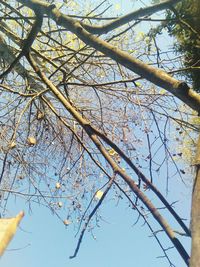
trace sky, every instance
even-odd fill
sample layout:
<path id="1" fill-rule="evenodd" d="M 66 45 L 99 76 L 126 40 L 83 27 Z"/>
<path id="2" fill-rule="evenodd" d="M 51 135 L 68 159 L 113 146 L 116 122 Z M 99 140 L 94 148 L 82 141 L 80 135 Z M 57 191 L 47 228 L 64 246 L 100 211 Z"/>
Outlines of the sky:
<path id="1" fill-rule="evenodd" d="M 151 237 L 151 233 L 141 219 L 135 224 L 138 217 L 136 212 L 128 207 L 125 201 L 121 201 L 117 206 L 111 195 L 103 205 L 102 214 L 103 220 L 99 227 L 94 229 L 95 240 L 90 233 L 86 232 L 79 253 L 75 259 L 68 259 L 74 252 L 77 242 L 77 236 L 75 239 L 75 231 L 72 225 L 66 226 L 49 210 L 42 206 L 34 205 L 30 209 L 29 205 L 20 199 L 10 198 L 7 208 L 11 216 L 15 216 L 20 210 L 25 210 L 25 215 L 17 232 L 14 238 L 0 261 L 0 267 L 57 267 L 119 267 L 123 266 L 130 267 L 138 266 L 139 267 L 168 267 L 169 265 L 165 258 L 157 258 L 163 255 L 161 250 L 153 237 Z M 176 205 L 180 214 L 184 217 L 188 217 L 190 206 L 190 192 L 183 184 L 179 183 L 179 190 L 181 193 L 180 201 Z M 133 1 L 122 1 L 112 0 L 117 9 L 120 6 L 123 13 L 129 12 L 133 5 Z M 175 250 L 170 250 L 169 254 L 174 261 L 176 267 L 182 267 L 184 263 Z M 177 200 L 176 195 L 177 181 L 174 181 L 174 187 L 170 188 L 171 199 Z M 189 249 L 189 242 L 187 238 L 183 238 L 186 247 Z M 165 243 L 166 241 L 165 237 L 161 236 L 161 240 Z M 145 4 L 150 1 L 142 0 Z"/>
<path id="2" fill-rule="evenodd" d="M 72 267 L 79 267 L 83 266 L 92 267 L 109 267 L 113 266 L 118 267 L 122 266 L 131 267 L 135 266 L 148 267 L 167 267 L 169 265 L 164 258 L 156 258 L 163 255 L 158 245 L 148 229 L 141 219 L 135 226 L 134 224 L 138 217 L 136 212 L 128 207 L 124 200 L 116 207 L 116 202 L 109 198 L 103 206 L 102 214 L 103 220 L 99 228 L 94 229 L 95 240 L 89 233 L 85 234 L 79 253 L 75 259 L 68 259 L 73 253 L 78 239 L 74 237 L 75 233 L 72 225 L 66 227 L 59 221 L 57 217 L 52 215 L 51 211 L 43 207 L 33 206 L 33 213 L 29 213 L 29 208 L 20 200 L 10 199 L 10 207 L 8 206 L 10 213 L 14 215 L 22 209 L 25 211 L 25 215 L 17 232 L 16 235 L 10 244 L 7 250 L 1 259 L 0 266 L 7 267 L 41 267 L 45 266 L 52 267 L 58 266 L 63 267 L 67 266 Z M 176 267 L 183 267 L 183 262 L 173 249 L 169 253 L 174 261 Z M 183 214 L 189 210 L 189 205 L 185 206 L 183 199 L 179 204 L 178 213 Z M 189 204 L 190 200 L 189 194 L 185 192 L 184 198 Z M 189 247 L 188 239 L 184 237 L 186 247 Z M 164 243 L 166 239 L 161 236 L 161 239 Z"/>

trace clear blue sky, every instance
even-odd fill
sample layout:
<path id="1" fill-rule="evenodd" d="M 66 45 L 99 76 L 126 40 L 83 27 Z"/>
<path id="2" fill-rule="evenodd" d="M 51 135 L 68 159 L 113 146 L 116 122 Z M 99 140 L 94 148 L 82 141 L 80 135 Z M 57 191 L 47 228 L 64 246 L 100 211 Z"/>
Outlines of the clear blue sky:
<path id="1" fill-rule="evenodd" d="M 104 204 L 102 213 L 103 217 L 108 223 L 102 221 L 101 227 L 94 230 L 96 240 L 93 239 L 90 234 L 86 234 L 81 246 L 80 252 L 75 259 L 69 259 L 69 256 L 72 255 L 77 241 L 74 237 L 75 232 L 71 224 L 67 229 L 54 215 L 53 217 L 50 211 L 43 207 L 33 206 L 33 213 L 29 215 L 29 210 L 27 206 L 24 209 L 26 214 L 16 235 L 1 260 L 0 266 L 7 267 L 47 267 L 66 267 L 79 267 L 83 266 L 92 267 L 109 267 L 113 266 L 118 267 L 124 266 L 129 267 L 137 266 L 146 267 L 167 267 L 169 266 L 165 259 L 158 259 L 157 257 L 163 255 L 155 240 L 150 235 L 148 228 L 143 225 L 142 219 L 135 225 L 133 225 L 137 218 L 137 213 L 129 208 L 127 206 L 123 200 L 116 208 L 115 202 L 111 200 Z M 177 204 L 179 213 L 186 216 L 188 212 L 190 204 L 190 197 L 188 193 L 184 192 L 184 186 L 182 190 L 183 197 L 179 204 Z M 23 208 L 23 202 L 18 200 L 13 204 L 14 200 L 13 198 L 9 209 L 13 215 Z M 183 262 L 174 250 L 171 250 L 170 255 L 171 255 L 176 267 L 184 266 Z M 189 247 L 189 240 L 185 237 L 186 247 Z M 161 238 L 163 242 L 166 240 Z"/>
<path id="2" fill-rule="evenodd" d="M 75 259 L 70 260 L 69 256 L 73 254 L 78 239 L 74 237 L 75 233 L 72 225 L 66 227 L 47 209 L 41 206 L 36 205 L 32 207 L 33 212 L 30 214 L 29 205 L 18 199 L 11 198 L 8 207 L 9 212 L 13 217 L 21 210 L 25 210 L 25 216 L 17 233 L 0 262 L 0 266 L 5 267 L 81 267 L 132 267 L 136 266 L 141 267 L 168 267 L 169 265 L 166 259 L 156 258 L 163 255 L 159 247 L 154 238 L 150 237 L 150 232 L 148 227 L 144 226 L 142 220 L 133 226 L 138 216 L 136 212 L 127 207 L 125 201 L 120 202 L 118 206 L 108 196 L 108 200 L 103 206 L 102 215 L 106 222 L 101 221 L 101 227 L 93 229 L 97 240 L 94 240 L 90 234 L 86 232 L 84 239 L 81 245 L 80 251 Z M 175 205 L 180 213 L 183 217 L 188 217 L 190 206 L 190 193 L 180 182 L 178 185 L 175 179 L 173 188 L 173 181 L 170 188 L 171 199 L 174 200 L 180 199 L 180 202 Z M 134 1 L 121 1 L 113 0 L 112 3 L 121 5 L 123 13 L 130 12 Z M 169 252 L 176 267 L 181 267 L 185 265 L 174 249 Z M 177 187 L 179 188 L 180 196 L 175 195 Z M 186 247 L 189 247 L 189 240 L 185 238 Z M 161 241 L 165 242 L 165 239 L 161 237 Z M 149 1 L 142 0 L 147 4 Z"/>

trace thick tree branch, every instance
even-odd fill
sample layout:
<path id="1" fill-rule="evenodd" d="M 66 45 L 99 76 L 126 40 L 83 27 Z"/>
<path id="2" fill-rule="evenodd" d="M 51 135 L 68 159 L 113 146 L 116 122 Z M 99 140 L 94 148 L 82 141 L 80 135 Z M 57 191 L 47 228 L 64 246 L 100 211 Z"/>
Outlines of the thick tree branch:
<path id="1" fill-rule="evenodd" d="M 93 35 L 84 29 L 79 22 L 63 14 L 56 8 L 51 9 L 48 3 L 35 0 L 26 1 L 24 0 L 17 0 L 30 8 L 39 9 L 46 14 L 51 18 L 59 25 L 64 27 L 75 34 L 85 43 L 106 55 L 108 57 L 144 78 L 156 85 L 167 90 L 181 100 L 190 107 L 198 112 L 200 111 L 200 95 L 198 94 L 190 88 L 185 83 L 174 78 L 162 70 L 149 65 L 135 58 L 126 52 L 119 49 L 98 37 Z"/>

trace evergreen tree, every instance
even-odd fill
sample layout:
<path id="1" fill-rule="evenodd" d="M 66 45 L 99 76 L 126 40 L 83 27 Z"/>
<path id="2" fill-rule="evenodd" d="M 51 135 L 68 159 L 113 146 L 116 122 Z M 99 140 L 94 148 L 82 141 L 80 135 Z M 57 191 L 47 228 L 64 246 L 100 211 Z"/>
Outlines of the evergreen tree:
<path id="1" fill-rule="evenodd" d="M 163 25 L 167 28 L 170 35 L 175 36 L 177 41 L 174 45 L 175 51 L 184 55 L 184 65 L 185 69 L 184 73 L 188 77 L 188 81 L 192 82 L 193 86 L 196 91 L 200 91 L 200 29 L 199 25 L 200 25 L 200 0 L 184 0 L 180 2 L 175 6 L 170 9 L 172 10 L 168 10 L 166 18 L 167 20 Z"/>

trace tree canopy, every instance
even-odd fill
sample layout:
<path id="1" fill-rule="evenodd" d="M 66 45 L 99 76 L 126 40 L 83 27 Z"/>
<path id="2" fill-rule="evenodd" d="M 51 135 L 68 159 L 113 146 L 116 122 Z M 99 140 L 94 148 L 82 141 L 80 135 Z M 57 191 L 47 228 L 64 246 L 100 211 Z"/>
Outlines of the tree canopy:
<path id="1" fill-rule="evenodd" d="M 196 138 L 199 131 L 200 96 L 197 92 L 197 82 L 194 80 L 194 87 L 186 80 L 180 79 L 179 72 L 183 70 L 183 58 L 175 55 L 173 49 L 169 48 L 172 40 L 164 30 L 155 35 L 162 20 L 167 21 L 169 32 L 185 42 L 186 31 L 182 29 L 179 34 L 180 25 L 189 23 L 191 13 L 180 18 L 177 15 L 183 4 L 180 0 L 169 0 L 145 6 L 139 1 L 139 5 L 128 14 L 112 16 L 111 7 L 107 1 L 96 1 L 88 7 L 84 1 L 60 1 L 18 0 L 14 1 L 0 1 L 0 53 L 1 57 L 0 110 L 0 147 L 1 171 L 0 175 L 1 211 L 4 216 L 10 195 L 26 198 L 30 206 L 32 201 L 47 206 L 67 227 L 73 223 L 80 234 L 72 258 L 77 255 L 86 230 L 91 230 L 101 222 L 100 208 L 109 196 L 113 196 L 116 202 L 126 199 L 128 205 L 145 223 L 155 238 L 170 266 L 173 266 L 173 260 L 168 256 L 167 249 L 172 244 L 187 266 L 195 267 L 199 266 L 200 234 L 199 212 L 199 153 L 197 148 L 197 157 L 194 161 Z M 193 191 L 192 220 L 192 230 L 179 214 L 173 204 L 177 199 L 164 196 L 171 191 L 171 178 L 177 179 L 177 190 L 179 184 L 188 182 L 184 175 L 191 173 L 191 164 L 197 166 L 197 176 Z M 182 236 L 190 237 L 192 232 L 192 260 L 182 242 Z M 170 244 L 162 244 L 157 233 L 161 229 L 169 239 Z M 193 57 L 188 72 L 192 75 L 190 71 L 197 62 Z M 191 49 L 196 49 L 198 39 L 193 44 Z M 181 40 L 178 46 L 186 45 Z M 166 19 L 166 10 L 170 10 Z M 191 23 L 193 30 L 198 31 Z M 185 60 L 189 55 L 186 51 Z"/>

